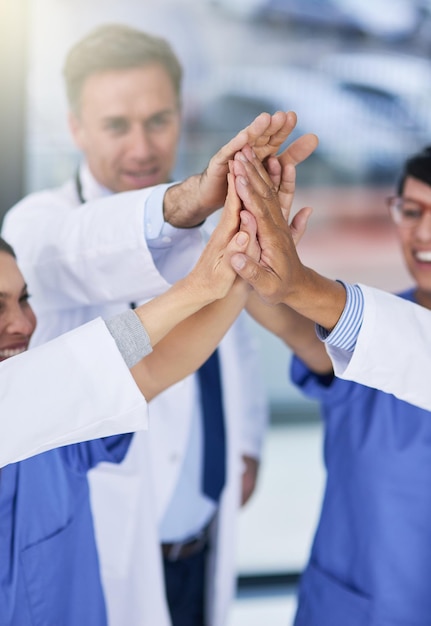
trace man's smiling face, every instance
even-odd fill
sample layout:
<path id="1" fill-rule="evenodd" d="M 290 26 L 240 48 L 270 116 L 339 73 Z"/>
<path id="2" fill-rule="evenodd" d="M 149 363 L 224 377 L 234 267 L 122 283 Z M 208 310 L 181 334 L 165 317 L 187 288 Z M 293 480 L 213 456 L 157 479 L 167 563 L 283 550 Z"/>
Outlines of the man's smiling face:
<path id="1" fill-rule="evenodd" d="M 105 71 L 89 76 L 83 86 L 78 113 L 70 115 L 70 128 L 75 141 L 86 157 L 91 172 L 99 183 L 113 192 L 129 191 L 168 182 L 174 168 L 181 124 L 180 104 L 172 82 L 165 68 L 157 62 L 140 67 Z"/>

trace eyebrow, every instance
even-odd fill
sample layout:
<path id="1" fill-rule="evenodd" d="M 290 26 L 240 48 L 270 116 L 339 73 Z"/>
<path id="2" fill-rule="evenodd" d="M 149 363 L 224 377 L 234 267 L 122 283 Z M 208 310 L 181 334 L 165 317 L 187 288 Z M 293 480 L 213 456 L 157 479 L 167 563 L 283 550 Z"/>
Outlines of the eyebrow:
<path id="1" fill-rule="evenodd" d="M 1 292 L 0 290 L 0 298 L 6 299 L 12 296 L 11 295 L 11 294 L 7 292 Z M 28 289 L 28 285 L 25 283 L 20 293 L 20 295 L 27 293 Z"/>

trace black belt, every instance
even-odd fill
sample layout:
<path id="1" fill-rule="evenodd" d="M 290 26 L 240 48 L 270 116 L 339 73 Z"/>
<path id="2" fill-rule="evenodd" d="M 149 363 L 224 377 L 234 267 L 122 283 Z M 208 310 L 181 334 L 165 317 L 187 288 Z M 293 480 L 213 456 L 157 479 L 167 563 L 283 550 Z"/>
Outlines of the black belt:
<path id="1" fill-rule="evenodd" d="M 167 543 L 161 543 L 162 554 L 164 558 L 169 561 L 175 561 L 188 558 L 200 552 L 206 548 L 209 542 L 211 524 L 208 524 L 203 530 L 194 537 L 183 542 Z"/>

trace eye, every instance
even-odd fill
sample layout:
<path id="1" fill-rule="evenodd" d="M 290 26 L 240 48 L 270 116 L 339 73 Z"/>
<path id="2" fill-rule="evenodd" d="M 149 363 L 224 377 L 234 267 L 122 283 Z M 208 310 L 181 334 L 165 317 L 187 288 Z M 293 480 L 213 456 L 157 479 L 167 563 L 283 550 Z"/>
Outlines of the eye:
<path id="1" fill-rule="evenodd" d="M 413 220 L 418 220 L 422 217 L 423 210 L 421 207 L 413 205 L 406 205 L 401 208 L 402 215 L 404 219 Z"/>
<path id="2" fill-rule="evenodd" d="M 105 128 L 114 134 L 124 134 L 128 129 L 128 123 L 126 119 L 122 118 L 111 118 L 105 122 Z"/>
<path id="3" fill-rule="evenodd" d="M 20 297 L 19 302 L 21 306 L 25 306 L 29 304 L 29 300 L 31 296 L 30 294 L 26 292 Z"/>
<path id="4" fill-rule="evenodd" d="M 148 120 L 145 125 L 148 131 L 150 132 L 154 131 L 155 132 L 163 130 L 169 126 L 173 123 L 173 118 L 174 116 L 170 113 L 162 113 L 164 114 L 157 115 Z"/>

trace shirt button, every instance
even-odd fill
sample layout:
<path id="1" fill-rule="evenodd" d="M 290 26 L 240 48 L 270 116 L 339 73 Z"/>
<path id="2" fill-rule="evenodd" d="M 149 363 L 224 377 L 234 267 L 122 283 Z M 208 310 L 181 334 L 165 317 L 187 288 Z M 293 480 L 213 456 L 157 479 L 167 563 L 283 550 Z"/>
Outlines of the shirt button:
<path id="1" fill-rule="evenodd" d="M 163 236 L 162 238 L 162 242 L 165 243 L 171 243 L 172 239 L 171 237 L 167 236 Z"/>
<path id="2" fill-rule="evenodd" d="M 171 452 L 170 458 L 170 462 L 174 464 L 174 463 L 178 463 L 179 459 L 179 454 L 176 452 L 172 453 Z"/>

